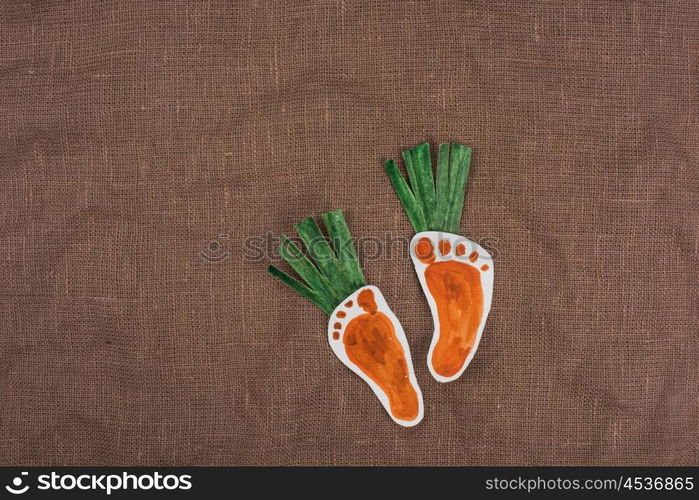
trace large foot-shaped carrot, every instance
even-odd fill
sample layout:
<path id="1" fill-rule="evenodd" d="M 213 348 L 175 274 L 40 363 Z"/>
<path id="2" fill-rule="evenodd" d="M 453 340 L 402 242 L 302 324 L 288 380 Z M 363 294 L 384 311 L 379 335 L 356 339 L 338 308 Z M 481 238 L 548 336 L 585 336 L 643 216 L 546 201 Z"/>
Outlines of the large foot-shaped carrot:
<path id="1" fill-rule="evenodd" d="M 474 242 L 454 234 L 429 231 L 416 234 L 411 243 L 411 255 L 421 285 L 430 307 L 435 328 L 428 355 L 428 367 L 434 378 L 441 382 L 448 382 L 456 379 L 462 374 L 474 356 L 480 340 L 491 303 L 493 286 L 493 263 L 489 253 Z"/>
<path id="2" fill-rule="evenodd" d="M 269 272 L 286 283 L 329 315 L 328 340 L 335 355 L 349 368 L 369 385 L 393 420 L 402 426 L 414 426 L 423 419 L 423 399 L 414 372 L 408 344 L 400 323 L 389 307 L 378 288 L 367 285 L 359 264 L 354 246 L 342 212 L 338 210 L 322 214 L 332 245 L 328 243 L 314 220 L 309 217 L 295 226 L 312 259 L 306 256 L 296 244 L 284 237 L 279 248 L 281 255 L 305 282 L 303 283 L 270 265 Z"/>
<path id="3" fill-rule="evenodd" d="M 423 399 L 414 372 L 408 344 L 403 330 L 398 320 L 388 306 L 379 289 L 373 286 L 367 286 L 357 291 L 335 309 L 330 318 L 328 333 L 329 342 L 333 351 L 342 362 L 369 385 L 393 420 L 402 426 L 414 426 L 423 419 Z"/>
<path id="4" fill-rule="evenodd" d="M 455 143 L 440 145 L 435 179 L 432 169 L 429 144 L 422 144 L 403 153 L 410 185 L 404 179 L 393 160 L 386 161 L 384 167 L 416 233 L 411 243 L 411 255 L 422 289 L 428 300 L 434 321 L 434 332 L 428 356 L 428 366 L 434 378 L 441 382 L 448 382 L 456 379 L 464 372 L 474 355 L 479 343 L 490 307 L 493 288 L 493 262 L 487 251 L 472 241 L 458 235 L 471 156 L 471 148 Z"/>

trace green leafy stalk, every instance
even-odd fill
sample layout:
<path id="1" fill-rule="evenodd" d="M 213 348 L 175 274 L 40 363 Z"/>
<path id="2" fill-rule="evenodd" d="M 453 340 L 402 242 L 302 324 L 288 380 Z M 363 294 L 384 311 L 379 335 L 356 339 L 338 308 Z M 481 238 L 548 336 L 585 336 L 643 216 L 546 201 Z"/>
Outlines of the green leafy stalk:
<path id="1" fill-rule="evenodd" d="M 384 167 L 398 197 L 416 233 L 428 230 L 421 204 L 418 201 L 410 188 L 396 166 L 394 160 L 390 159 L 384 163 Z"/>
<path id="2" fill-rule="evenodd" d="M 445 217 L 444 230 L 453 233 L 459 233 L 465 193 L 465 188 L 470 167 L 471 155 L 472 152 L 470 148 L 455 143 L 452 147 L 450 166 L 450 184 L 451 190 L 448 213 Z"/>
<path id="3" fill-rule="evenodd" d="M 412 158 L 416 178 L 414 182 L 411 177 L 411 185 L 414 192 L 419 193 L 419 199 L 422 206 L 426 222 L 429 224 L 433 218 L 433 214 L 436 210 L 435 191 L 434 181 L 431 163 L 429 143 L 423 143 L 410 150 L 409 154 Z"/>
<path id="4" fill-rule="evenodd" d="M 433 214 L 433 218 L 431 223 L 431 227 L 441 227 L 445 224 L 446 216 L 448 211 L 450 194 L 449 185 L 449 162 L 451 145 L 448 143 L 440 144 L 437 163 L 436 188 L 436 193 L 437 207 Z"/>
<path id="5" fill-rule="evenodd" d="M 298 275 L 302 281 L 296 279 L 273 266 L 269 266 L 268 272 L 288 285 L 301 295 L 312 302 L 327 314 L 331 313 L 345 298 L 366 284 L 349 231 L 341 209 L 326 213 L 322 216 L 329 233 L 332 247 L 328 242 L 313 218 L 304 219 L 295 226 L 308 251 L 310 260 L 297 245 L 282 234 L 279 249 L 280 254 Z"/>
<path id="6" fill-rule="evenodd" d="M 433 175 L 429 147 L 426 142 L 402 153 L 411 186 L 409 186 L 400 173 L 394 161 L 389 159 L 384 164 L 385 170 L 408 217 L 416 232 L 430 230 L 456 233 L 460 232 L 460 224 L 471 157 L 471 149 L 458 143 L 448 144 L 440 144 L 437 162 L 436 182 Z"/>
<path id="7" fill-rule="evenodd" d="M 343 214 L 342 210 L 335 210 L 322 214 L 322 218 L 328 230 L 328 232 L 341 265 L 342 271 L 341 275 L 353 288 L 349 293 L 345 294 L 344 298 L 355 290 L 366 285 L 365 278 L 361 269 L 351 235 Z"/>
<path id="8" fill-rule="evenodd" d="M 282 235 L 279 250 L 281 255 L 294 270 L 307 284 L 311 288 L 315 291 L 322 294 L 332 301 L 340 300 L 339 295 L 331 285 L 329 281 L 306 256 L 298 246 L 284 235 Z"/>
<path id="9" fill-rule="evenodd" d="M 341 272 L 341 264 L 335 253 L 321 231 L 314 219 L 309 217 L 295 225 L 297 232 L 302 239 L 312 259 L 314 260 L 320 271 L 325 276 L 333 276 L 336 281 L 329 284 L 341 294 L 346 282 Z"/>
<path id="10" fill-rule="evenodd" d="M 298 293 L 312 302 L 327 314 L 330 315 L 334 309 L 333 304 L 328 303 L 325 297 L 311 289 L 292 277 L 275 267 L 271 265 L 268 268 L 268 272 L 288 285 Z"/>

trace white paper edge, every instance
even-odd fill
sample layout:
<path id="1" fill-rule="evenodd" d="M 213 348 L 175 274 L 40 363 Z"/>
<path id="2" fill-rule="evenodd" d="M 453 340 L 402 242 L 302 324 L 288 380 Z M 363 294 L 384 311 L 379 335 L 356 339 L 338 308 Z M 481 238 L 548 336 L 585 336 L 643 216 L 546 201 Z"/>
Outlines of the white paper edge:
<path id="1" fill-rule="evenodd" d="M 328 339 L 331 348 L 341 362 L 366 382 L 371 388 L 391 418 L 398 424 L 405 427 L 413 427 L 423 420 L 424 412 L 423 396 L 416 378 L 408 342 L 401 324 L 386 302 L 384 296 L 376 286 L 366 286 L 359 289 L 346 298 L 342 302 L 332 313 L 328 325 Z M 355 317 L 366 312 L 357 304 L 357 297 L 360 292 L 367 289 L 373 290 L 378 310 L 387 316 L 393 323 L 397 337 L 403 348 L 407 363 L 410 380 L 417 393 L 419 406 L 417 417 L 411 421 L 396 419 L 391 412 L 388 396 L 371 378 L 366 375 L 350 360 L 345 351 L 343 337 L 346 325 Z M 333 339 L 333 332 L 338 330 L 333 327 L 335 322 L 340 322 L 343 326 L 339 340 Z M 346 318 L 338 318 L 336 313 L 341 310 L 347 313 Z M 351 300 L 353 303 L 352 307 L 346 307 L 344 304 Z"/>
<path id="2" fill-rule="evenodd" d="M 428 301 L 434 322 L 434 331 L 427 358 L 428 370 L 437 381 L 444 383 L 458 379 L 466 369 L 475 355 L 481 339 L 491 305 L 494 279 L 494 264 L 491 255 L 482 247 L 466 237 L 445 232 L 437 231 L 427 231 L 416 234 L 412 239 L 410 245 L 410 254 L 424 294 Z M 475 266 L 479 270 L 481 277 L 481 285 L 484 293 L 483 312 L 474 344 L 461 369 L 454 375 L 450 377 L 445 377 L 436 373 L 432 365 L 432 354 L 439 338 L 439 318 L 436 304 L 427 286 L 425 278 L 425 270 L 428 264 L 423 263 L 415 256 L 415 247 L 418 241 L 426 237 L 432 241 L 434 246 L 435 262 L 454 260 L 468 264 L 473 265 L 468 259 L 469 255 L 474 251 L 478 252 L 479 258 Z M 439 253 L 438 242 L 445 239 L 451 243 L 450 257 L 446 258 Z M 457 257 L 455 253 L 457 244 L 464 244 L 466 248 L 465 255 Z M 480 266 L 485 263 L 490 267 L 487 271 L 480 270 Z"/>

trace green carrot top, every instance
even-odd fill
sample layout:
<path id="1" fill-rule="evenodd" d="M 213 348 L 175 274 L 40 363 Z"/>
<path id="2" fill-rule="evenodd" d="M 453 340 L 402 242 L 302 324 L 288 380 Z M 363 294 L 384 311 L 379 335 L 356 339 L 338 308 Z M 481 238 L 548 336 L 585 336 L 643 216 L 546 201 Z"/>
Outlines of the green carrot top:
<path id="1" fill-rule="evenodd" d="M 410 186 L 399 171 L 394 160 L 390 159 L 384 163 L 384 167 L 400 201 L 416 233 L 429 230 L 442 231 L 458 234 L 460 230 L 460 224 L 472 152 L 471 148 L 455 143 L 440 144 L 437 162 L 436 183 L 432 169 L 429 144 L 424 143 L 402 153 L 408 175 Z"/>
<path id="2" fill-rule="evenodd" d="M 327 229 L 330 241 L 329 243 L 312 217 L 306 218 L 294 226 L 308 251 L 310 258 L 306 256 L 298 245 L 282 235 L 279 250 L 281 256 L 299 276 L 302 281 L 296 279 L 273 266 L 269 265 L 268 272 L 278 278 L 317 306 L 328 315 L 348 296 L 358 289 L 367 285 L 359 263 L 353 241 L 341 209 L 322 214 L 322 219 Z"/>

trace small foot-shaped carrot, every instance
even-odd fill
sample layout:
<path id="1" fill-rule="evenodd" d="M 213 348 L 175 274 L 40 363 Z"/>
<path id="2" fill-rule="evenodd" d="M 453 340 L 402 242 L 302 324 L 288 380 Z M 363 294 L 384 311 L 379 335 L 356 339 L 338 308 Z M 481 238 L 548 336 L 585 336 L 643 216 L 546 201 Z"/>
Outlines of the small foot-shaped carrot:
<path id="1" fill-rule="evenodd" d="M 423 419 L 423 399 L 414 372 L 408 344 L 400 323 L 388 306 L 379 289 L 373 286 L 367 286 L 350 295 L 331 315 L 328 330 L 329 343 L 333 351 L 342 362 L 369 385 L 393 420 L 402 426 L 414 426 Z"/>
<path id="2" fill-rule="evenodd" d="M 404 179 L 393 160 L 387 160 L 383 166 L 416 233 L 411 243 L 411 255 L 420 283 L 429 303 L 435 327 L 428 357 L 428 366 L 434 378 L 441 382 L 448 382 L 456 379 L 464 372 L 474 355 L 479 343 L 490 307 L 493 287 L 493 262 L 487 251 L 472 241 L 458 235 L 472 153 L 472 149 L 457 143 L 439 145 L 436 173 L 432 170 L 430 147 L 425 143 L 403 152 L 410 185 Z"/>
<path id="3" fill-rule="evenodd" d="M 475 243 L 461 236 L 441 232 L 429 231 L 416 234 L 411 242 L 411 255 L 421 286 L 430 306 L 434 324 L 434 331 L 428 355 L 428 367 L 434 378 L 442 383 L 457 379 L 464 371 L 474 356 L 479 343 L 491 304 L 494 272 L 492 259 L 487 251 Z"/>
<path id="4" fill-rule="evenodd" d="M 281 255 L 300 277 L 302 282 L 270 265 L 269 272 L 309 300 L 330 316 L 328 335 L 330 346 L 337 357 L 369 385 L 393 420 L 403 426 L 414 426 L 423 419 L 423 398 L 415 377 L 409 347 L 401 324 L 390 309 L 378 288 L 366 284 L 346 222 L 340 209 L 322 214 L 332 246 L 326 239 L 313 219 L 309 217 L 297 224 L 296 228 L 308 251 L 309 257 L 292 241 L 284 237 L 279 248 Z"/>

